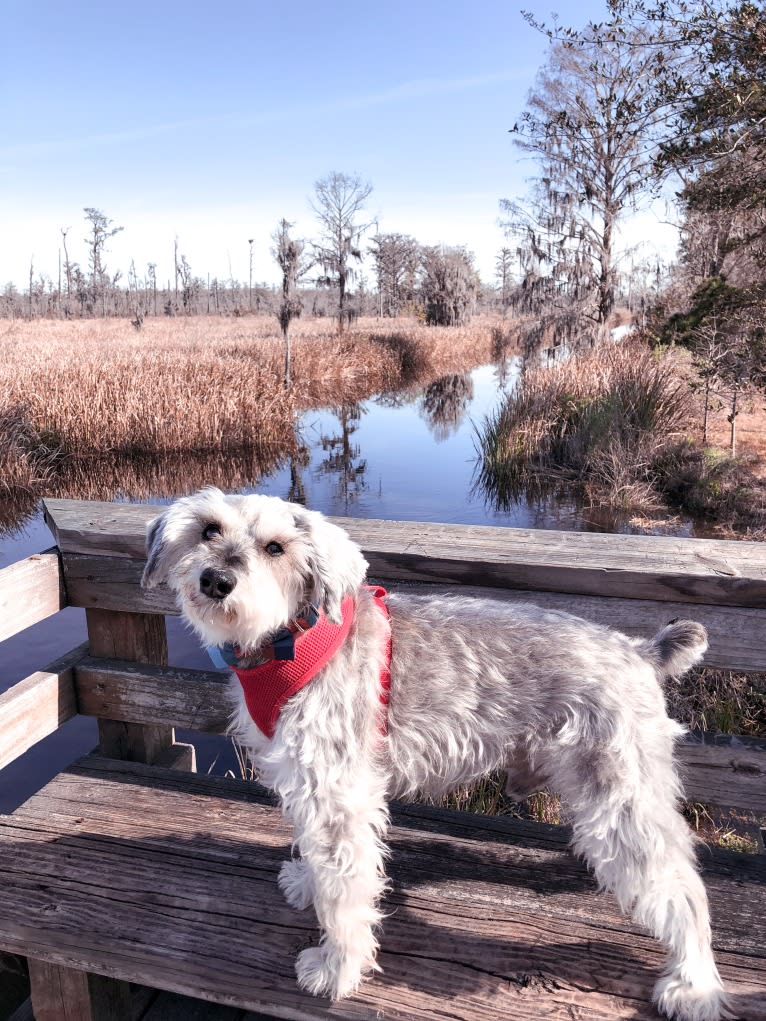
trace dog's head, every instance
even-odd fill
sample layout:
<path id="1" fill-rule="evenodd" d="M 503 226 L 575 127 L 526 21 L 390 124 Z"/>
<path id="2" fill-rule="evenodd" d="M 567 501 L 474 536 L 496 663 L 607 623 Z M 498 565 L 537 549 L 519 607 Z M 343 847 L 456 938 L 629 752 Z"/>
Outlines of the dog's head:
<path id="1" fill-rule="evenodd" d="M 177 593 L 179 608 L 207 645 L 237 644 L 244 650 L 257 648 L 262 641 L 297 615 L 310 600 L 317 601 L 331 620 L 341 622 L 341 600 L 363 582 L 367 566 L 360 551 L 344 531 L 318 513 L 273 497 L 261 495 L 227 496 L 217 489 L 209 487 L 192 496 L 181 498 L 147 525 L 147 561 L 141 584 L 148 589 L 164 582 Z"/>

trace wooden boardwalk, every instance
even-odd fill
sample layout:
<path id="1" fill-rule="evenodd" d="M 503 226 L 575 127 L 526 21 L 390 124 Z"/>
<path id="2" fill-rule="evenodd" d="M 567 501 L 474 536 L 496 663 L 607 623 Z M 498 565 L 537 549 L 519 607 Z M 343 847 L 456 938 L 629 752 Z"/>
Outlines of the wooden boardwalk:
<path id="1" fill-rule="evenodd" d="M 275 885 L 279 865 L 290 852 L 291 834 L 265 792 L 252 784 L 195 774 L 193 749 L 175 741 L 174 727 L 220 733 L 228 714 L 220 672 L 168 668 L 164 615 L 177 612 L 170 593 L 140 590 L 144 526 L 155 507 L 50 501 L 46 510 L 59 547 L 0 572 L 0 640 L 68 605 L 86 608 L 89 643 L 0 695 L 0 768 L 79 712 L 99 719 L 99 754 L 74 763 L 12 815 L 0 818 L 0 950 L 28 957 L 37 1021 L 260 1021 L 267 1019 L 371 1021 L 615 1021 L 657 1021 L 649 996 L 665 959 L 659 944 L 625 918 L 568 850 L 566 829 L 414 806 L 396 806 L 380 959 L 384 971 L 337 1005 L 305 995 L 295 986 L 294 955 L 319 939 L 314 912 L 289 909 Z M 652 634 L 672 617 L 689 615 L 710 628 L 709 666 L 766 672 L 766 545 L 341 519 L 364 551 L 374 577 L 396 584 L 443 585 L 565 609 L 636 634 Z M 711 902 L 715 954 L 742 1021 L 766 1021 L 766 855 L 741 855 L 700 847 L 700 861 Z M 766 815 L 766 745 L 740 737 L 707 737 L 680 746 L 687 793 L 696 800 Z"/>
<path id="2" fill-rule="evenodd" d="M 648 1001 L 665 953 L 644 931 L 626 921 L 611 897 L 599 894 L 585 868 L 569 853 L 562 828 L 411 807 L 402 811 L 391 834 L 393 888 L 386 901 L 380 961 L 384 971 L 350 999 L 334 1005 L 302 994 L 294 983 L 295 953 L 318 938 L 313 911 L 297 913 L 286 905 L 276 885 L 277 869 L 290 850 L 290 832 L 268 800 L 254 785 L 90 756 L 71 767 L 0 825 L 0 869 L 3 879 L 0 945 L 60 965 L 160 987 L 243 1010 L 294 1018 L 447 1018 L 464 1021 L 539 1021 L 542 996 L 547 1019 L 657 1018 Z M 766 1020 L 766 858 L 704 851 L 702 862 L 713 913 L 716 952 L 722 975 L 737 991 L 744 1019 Z"/>

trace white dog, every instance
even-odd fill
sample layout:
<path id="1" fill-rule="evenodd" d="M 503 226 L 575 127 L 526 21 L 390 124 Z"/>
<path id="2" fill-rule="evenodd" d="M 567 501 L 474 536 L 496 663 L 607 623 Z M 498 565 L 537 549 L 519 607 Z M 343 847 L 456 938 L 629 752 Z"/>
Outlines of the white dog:
<path id="1" fill-rule="evenodd" d="M 386 602 L 363 585 L 367 565 L 355 543 L 320 514 L 266 495 L 226 496 L 212 488 L 178 501 L 148 525 L 148 557 L 142 583 L 149 588 L 165 581 L 177 594 L 180 610 L 208 646 L 219 647 L 241 679 L 233 731 L 251 753 L 263 780 L 279 794 L 301 858 L 283 864 L 278 883 L 296 910 L 314 905 L 322 932 L 320 946 L 301 951 L 296 966 L 299 985 L 310 992 L 338 998 L 352 993 L 375 964 L 384 868 L 388 798 L 423 793 L 438 796 L 500 768 L 536 784 L 548 783 L 562 794 L 572 815 L 574 850 L 585 857 L 600 884 L 670 948 L 668 967 L 655 986 L 654 1001 L 668 1017 L 690 1021 L 712 1021 L 731 1016 L 712 954 L 707 897 L 694 863 L 693 838 L 677 808 L 679 786 L 671 753 L 682 728 L 667 717 L 660 681 L 699 662 L 708 645 L 704 627 L 689 621 L 673 622 L 651 640 L 634 639 L 563 613 L 487 599 L 409 594 L 390 595 Z M 307 684 L 300 651 L 313 643 L 320 669 Z M 389 654 L 391 692 L 387 701 Z"/>

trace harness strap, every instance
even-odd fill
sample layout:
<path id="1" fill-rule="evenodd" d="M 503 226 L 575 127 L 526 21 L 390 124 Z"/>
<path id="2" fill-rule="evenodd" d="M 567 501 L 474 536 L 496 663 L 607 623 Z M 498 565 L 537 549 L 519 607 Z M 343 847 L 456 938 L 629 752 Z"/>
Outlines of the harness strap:
<path id="1" fill-rule="evenodd" d="M 341 607 L 342 623 L 333 625 L 320 610 L 317 620 L 310 629 L 290 636 L 293 641 L 289 658 L 273 654 L 268 660 L 251 667 L 241 666 L 236 658 L 236 650 L 208 649 L 215 664 L 228 666 L 239 679 L 250 716 L 265 736 L 273 738 L 282 709 L 288 700 L 310 682 L 335 655 L 347 637 L 354 619 L 355 606 L 352 596 L 346 596 Z M 380 676 L 380 701 L 387 710 L 390 696 L 391 637 L 390 630 Z M 391 620 L 385 600 L 386 590 L 378 586 L 365 586 L 372 596 L 377 607 Z M 387 732 L 387 713 L 384 713 L 380 731 L 384 736 Z"/>

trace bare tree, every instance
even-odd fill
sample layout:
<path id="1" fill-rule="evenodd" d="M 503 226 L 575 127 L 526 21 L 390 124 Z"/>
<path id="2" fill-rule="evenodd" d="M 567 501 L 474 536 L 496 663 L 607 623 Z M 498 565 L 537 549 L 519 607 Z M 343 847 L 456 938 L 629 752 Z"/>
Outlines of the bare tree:
<path id="1" fill-rule="evenodd" d="M 358 219 L 372 191 L 371 184 L 363 182 L 360 176 L 333 172 L 315 183 L 315 198 L 311 203 L 320 225 L 320 241 L 313 244 L 315 261 L 322 266 L 323 274 L 318 281 L 319 285 L 337 287 L 338 291 L 337 317 L 340 331 L 349 317 L 348 287 L 354 276 L 352 261 L 362 261 L 361 237 L 374 221 L 360 224 Z"/>
<path id="2" fill-rule="evenodd" d="M 94 308 L 97 301 L 101 299 L 102 314 L 106 316 L 106 308 L 107 292 L 110 286 L 119 279 L 119 271 L 110 281 L 104 262 L 104 255 L 108 241 L 125 228 L 121 226 L 113 227 L 113 222 L 101 211 L 92 207 L 84 207 L 86 220 L 90 223 L 90 235 L 85 240 L 89 247 L 89 258 L 91 274 L 91 282 Z"/>
<path id="3" fill-rule="evenodd" d="M 418 271 L 420 264 L 420 247 L 413 237 L 399 233 L 377 234 L 372 240 L 370 250 L 375 262 L 381 313 L 386 316 L 398 316 L 405 304 L 414 300 Z"/>
<path id="4" fill-rule="evenodd" d="M 185 255 L 177 253 L 177 240 L 176 243 L 176 252 L 178 260 L 175 267 L 176 275 L 176 281 L 181 280 L 181 298 L 184 311 L 188 316 L 196 311 L 196 303 L 201 287 L 201 281 L 193 276 L 191 267 Z"/>
<path id="5" fill-rule="evenodd" d="M 653 58 L 639 47 L 608 39 L 581 41 L 579 45 L 553 44 L 547 64 L 540 72 L 521 119 L 512 129 L 517 145 L 535 159 L 538 167 L 531 202 L 501 201 L 507 235 L 516 239 L 525 280 L 517 295 L 524 311 L 536 312 L 545 307 L 569 316 L 569 342 L 583 329 L 583 320 L 595 327 L 604 327 L 613 308 L 616 282 L 615 230 L 621 214 L 632 206 L 651 178 L 652 139 L 658 116 L 656 107 L 648 101 Z"/>
<path id="6" fill-rule="evenodd" d="M 693 384 L 693 388 L 702 390 L 704 397 L 703 442 L 707 441 L 709 411 L 715 403 L 728 409 L 727 421 L 730 425 L 730 448 L 733 457 L 736 453 L 736 420 L 742 408 L 743 399 L 766 387 L 766 296 L 763 285 L 745 289 L 729 285 L 723 277 L 706 279 L 692 296 L 689 310 L 671 316 L 664 325 L 663 339 L 671 340 L 689 347 L 700 377 L 700 384 Z"/>
<path id="7" fill-rule="evenodd" d="M 272 235 L 273 245 L 272 253 L 282 272 L 282 298 L 277 313 L 284 341 L 284 387 L 289 388 L 291 379 L 290 323 L 301 315 L 303 307 L 298 291 L 298 284 L 301 278 L 313 264 L 304 256 L 305 242 L 291 238 L 289 232 L 293 225 L 283 218 Z"/>
<path id="8" fill-rule="evenodd" d="M 61 228 L 61 232 L 65 258 L 65 270 L 66 288 L 67 300 L 71 299 L 72 267 L 69 258 L 67 246 L 67 235 L 70 228 Z"/>
<path id="9" fill-rule="evenodd" d="M 147 264 L 147 269 L 148 287 L 152 290 L 153 298 L 153 313 L 156 318 L 157 314 L 157 288 L 156 267 L 156 263 L 151 262 Z"/>

